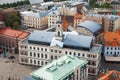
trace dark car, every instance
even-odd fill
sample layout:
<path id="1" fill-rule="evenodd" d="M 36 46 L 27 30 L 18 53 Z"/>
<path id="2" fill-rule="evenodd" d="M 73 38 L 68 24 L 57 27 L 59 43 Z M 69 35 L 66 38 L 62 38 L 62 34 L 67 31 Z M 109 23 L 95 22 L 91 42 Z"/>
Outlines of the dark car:
<path id="1" fill-rule="evenodd" d="M 9 59 L 15 59 L 15 56 L 11 56 L 9 57 L 7 58 Z"/>

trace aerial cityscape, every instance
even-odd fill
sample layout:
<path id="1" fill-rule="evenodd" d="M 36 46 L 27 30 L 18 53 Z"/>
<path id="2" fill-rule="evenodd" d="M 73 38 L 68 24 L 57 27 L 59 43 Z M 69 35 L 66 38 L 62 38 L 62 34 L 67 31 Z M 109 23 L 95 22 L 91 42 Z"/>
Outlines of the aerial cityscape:
<path id="1" fill-rule="evenodd" d="M 0 80 L 120 80 L 120 0 L 0 0 Z"/>

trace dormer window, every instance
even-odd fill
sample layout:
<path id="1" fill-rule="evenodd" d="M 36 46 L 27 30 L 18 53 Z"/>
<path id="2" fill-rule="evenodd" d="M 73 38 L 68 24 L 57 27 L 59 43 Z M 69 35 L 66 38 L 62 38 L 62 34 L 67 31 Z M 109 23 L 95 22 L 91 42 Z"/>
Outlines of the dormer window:
<path id="1" fill-rule="evenodd" d="M 110 41 L 109 43 L 111 46 L 112 42 L 112 41 Z"/>

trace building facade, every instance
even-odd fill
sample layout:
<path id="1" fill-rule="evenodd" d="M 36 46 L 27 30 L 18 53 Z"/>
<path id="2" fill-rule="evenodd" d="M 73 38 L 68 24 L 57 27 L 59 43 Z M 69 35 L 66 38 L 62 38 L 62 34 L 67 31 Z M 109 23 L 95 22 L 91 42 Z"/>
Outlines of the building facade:
<path id="1" fill-rule="evenodd" d="M 23 18 L 22 21 L 23 19 L 22 23 L 25 27 L 26 26 L 37 29 L 41 29 L 47 26 L 48 22 L 48 18 L 47 14 L 50 13 L 46 11 L 42 12 L 38 11 L 36 12 L 31 11 L 27 11 L 25 12 L 21 12 L 22 18 Z"/>
<path id="2" fill-rule="evenodd" d="M 1 29 L 0 30 L 0 49 L 5 52 L 14 53 L 12 54 L 18 53 L 18 42 L 23 39 L 30 34 L 28 32 L 24 32 L 11 29 L 7 28 L 3 28 Z"/>
<path id="3" fill-rule="evenodd" d="M 88 80 L 88 61 L 80 59 L 76 58 L 78 57 L 70 56 L 70 55 L 68 56 L 64 56 L 56 60 L 55 60 L 49 64 L 31 73 L 31 74 L 35 80 L 40 80 L 38 79 L 43 80 Z"/>
<path id="4" fill-rule="evenodd" d="M 76 28 L 76 26 L 82 22 L 82 15 L 80 14 L 76 14 L 74 17 L 74 28 Z"/>
<path id="5" fill-rule="evenodd" d="M 56 26 L 56 22 L 61 19 L 61 17 L 59 11 L 53 11 L 49 13 L 48 18 L 48 27 L 51 27 Z"/>
<path id="6" fill-rule="evenodd" d="M 105 38 L 104 51 L 105 60 L 108 61 L 120 61 L 120 33 L 119 35 L 120 31 L 115 31 L 117 32 L 106 32 L 105 34 Z"/>
<path id="7" fill-rule="evenodd" d="M 101 58 L 101 54 L 102 46 L 98 44 L 93 44 L 94 41 L 92 40 L 94 39 L 93 36 L 91 36 L 79 35 L 78 33 L 74 32 L 63 32 L 63 30 L 61 24 L 63 22 L 59 21 L 58 22 L 56 28 L 56 32 L 52 32 L 38 31 L 34 31 L 28 38 L 24 40 L 19 42 L 19 61 L 21 64 L 25 64 L 39 66 L 43 66 L 52 61 L 53 60 L 65 55 L 73 55 L 79 58 L 85 59 L 89 61 L 88 63 L 89 65 L 89 70 L 88 68 L 89 74 L 93 75 L 97 75 L 97 74 L 99 70 L 100 62 Z M 37 36 L 38 34 L 39 36 L 39 37 Z M 85 40 L 86 42 L 84 42 Z M 87 41 L 86 40 L 87 38 Z"/>
<path id="8" fill-rule="evenodd" d="M 112 0 L 111 5 L 113 8 L 113 9 L 118 10 L 120 9 L 120 1 L 113 1 Z"/>

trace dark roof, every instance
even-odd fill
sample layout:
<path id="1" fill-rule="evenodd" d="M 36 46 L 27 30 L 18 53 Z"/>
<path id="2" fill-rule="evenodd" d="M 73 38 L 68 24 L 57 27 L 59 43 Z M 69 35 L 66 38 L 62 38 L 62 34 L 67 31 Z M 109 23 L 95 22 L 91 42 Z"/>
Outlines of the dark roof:
<path id="1" fill-rule="evenodd" d="M 111 1 L 111 4 L 120 4 L 120 1 Z"/>

